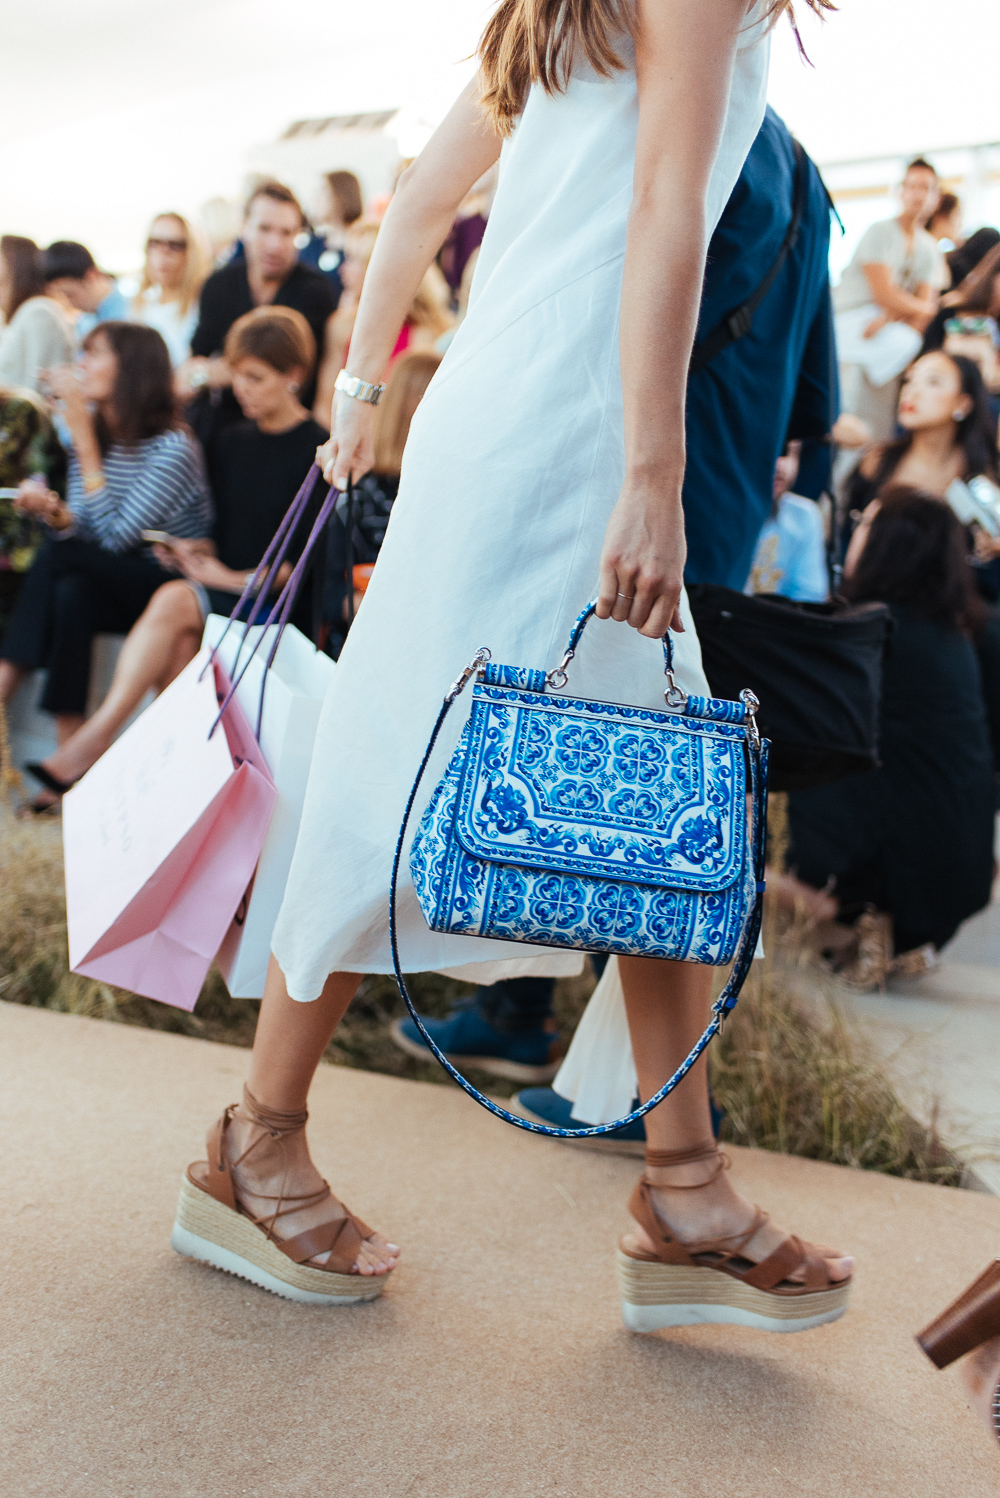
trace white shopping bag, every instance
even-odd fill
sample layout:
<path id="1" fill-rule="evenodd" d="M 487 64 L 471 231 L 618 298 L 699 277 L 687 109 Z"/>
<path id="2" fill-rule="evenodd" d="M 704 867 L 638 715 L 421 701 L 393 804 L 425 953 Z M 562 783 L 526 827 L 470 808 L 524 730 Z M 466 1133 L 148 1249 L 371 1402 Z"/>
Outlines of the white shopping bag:
<path id="1" fill-rule="evenodd" d="M 316 648 L 291 624 L 284 631 L 273 665 L 267 673 L 260 732 L 260 748 L 277 788 L 278 796 L 253 883 L 216 960 L 233 997 L 259 998 L 263 995 L 273 929 L 280 909 L 299 826 L 320 710 L 334 671 L 334 662 Z M 264 672 L 278 626 L 270 625 L 235 693 L 252 728 L 256 727 Z M 262 630 L 258 625 L 249 629 L 243 647 L 244 624 L 232 623 L 216 656 L 225 670 L 237 677 Z M 219 615 L 208 616 L 202 645 L 210 647 L 218 642 L 229 621 Z"/>
<path id="2" fill-rule="evenodd" d="M 259 857 L 277 795 L 262 754 L 238 702 L 231 702 L 213 732 L 229 682 L 218 662 L 212 670 L 204 651 L 166 688 L 63 799 L 63 825 L 70 969 L 189 1011 L 193 1009 L 209 967 L 239 910 Z"/>

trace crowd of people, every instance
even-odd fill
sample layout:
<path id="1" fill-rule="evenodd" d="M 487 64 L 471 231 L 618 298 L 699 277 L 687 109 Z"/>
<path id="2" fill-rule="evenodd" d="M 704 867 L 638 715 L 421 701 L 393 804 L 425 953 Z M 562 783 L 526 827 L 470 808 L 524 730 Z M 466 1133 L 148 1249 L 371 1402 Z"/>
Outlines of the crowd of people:
<path id="1" fill-rule="evenodd" d="M 827 270 L 829 203 L 815 167 L 800 166 L 785 128 L 770 110 L 712 244 L 700 332 L 712 350 L 691 365 L 688 425 L 688 579 L 821 605 L 836 597 L 887 602 L 895 621 L 881 704 L 880 769 L 791 796 L 790 872 L 780 881 L 781 897 L 854 935 L 835 943 L 846 978 L 872 987 L 894 972 L 917 972 L 990 895 L 995 769 L 1000 748 L 1000 526 L 963 524 L 948 504 L 971 478 L 996 484 L 1000 381 L 1000 233 L 987 227 L 963 238 L 962 204 L 920 157 L 903 174 L 900 214 L 867 230 L 831 299 Z M 9 701 L 31 671 L 47 671 L 41 707 L 54 716 L 59 748 L 31 768 L 42 788 L 29 807 L 46 811 L 99 758 L 147 692 L 162 690 L 197 652 L 207 613 L 231 613 L 329 428 L 334 380 L 348 360 L 355 313 L 380 226 L 350 171 L 324 177 L 315 226 L 283 183 L 262 180 L 249 195 L 237 237 L 214 243 L 174 211 L 153 218 L 140 274 L 131 286 L 104 273 L 84 245 L 62 240 L 43 250 L 22 235 L 0 238 L 0 625 L 0 700 Z M 401 325 L 378 422 L 374 467 L 344 496 L 294 606 L 293 622 L 336 658 L 366 590 L 392 510 L 409 423 L 464 312 L 494 188 L 491 174 L 475 187 Z M 457 1057 L 473 1049 L 528 1081 L 549 1081 L 554 1070 L 550 982 L 488 991 L 440 1029 L 440 1042 Z M 777 209 L 770 186 L 783 170 L 797 226 L 786 266 L 730 349 L 712 344 L 711 326 L 745 280 L 748 300 L 767 266 L 753 260 Z M 127 636 L 105 701 L 86 719 L 92 639 L 103 631 Z M 285 584 L 326 490 L 318 485 L 275 586 Z M 935 757 L 934 795 L 920 793 L 928 755 Z M 422 1044 L 402 1025 L 399 1044 Z"/>

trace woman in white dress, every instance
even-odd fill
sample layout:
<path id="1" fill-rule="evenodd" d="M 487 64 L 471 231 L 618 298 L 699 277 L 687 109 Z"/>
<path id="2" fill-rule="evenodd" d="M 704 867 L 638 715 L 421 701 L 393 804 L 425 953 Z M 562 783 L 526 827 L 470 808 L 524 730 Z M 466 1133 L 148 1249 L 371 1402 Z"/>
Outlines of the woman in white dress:
<path id="1" fill-rule="evenodd" d="M 708 243 L 764 112 L 769 28 L 788 0 L 559 0 L 504 0 L 484 34 L 481 71 L 401 181 L 378 238 L 352 337 L 347 378 L 377 385 L 408 307 L 468 188 L 500 158 L 499 184 L 464 320 L 413 421 L 388 537 L 323 710 L 298 845 L 277 927 L 247 1091 L 209 1135 L 209 1162 L 193 1166 L 182 1197 L 175 1247 L 290 1296 L 325 1300 L 374 1297 L 400 1252 L 330 1197 L 305 1147 L 306 1096 L 314 1070 L 363 973 L 391 971 L 386 905 L 392 857 L 407 794 L 446 688 L 483 643 L 498 661 L 549 668 L 557 663 L 574 617 L 599 587 L 598 615 L 572 668 L 578 695 L 663 708 L 662 634 L 674 628 L 677 678 L 687 692 L 708 693 L 683 588 L 684 388 Z M 727 1184 L 711 1130 L 704 1063 L 648 1119 L 648 1171 L 631 1205 L 639 1227 L 622 1245 L 637 1275 L 719 1263 L 719 1318 L 755 1325 L 813 1325 L 844 1290 L 852 1261 L 789 1238 Z M 711 969 L 632 958 L 619 961 L 642 1097 L 657 1091 L 705 1027 L 710 1001 Z M 399 934 L 404 969 L 453 971 L 472 981 L 580 970 L 578 954 L 430 932 L 408 881 L 401 880 Z M 339 392 L 323 468 L 338 487 L 372 466 L 373 408 Z"/>

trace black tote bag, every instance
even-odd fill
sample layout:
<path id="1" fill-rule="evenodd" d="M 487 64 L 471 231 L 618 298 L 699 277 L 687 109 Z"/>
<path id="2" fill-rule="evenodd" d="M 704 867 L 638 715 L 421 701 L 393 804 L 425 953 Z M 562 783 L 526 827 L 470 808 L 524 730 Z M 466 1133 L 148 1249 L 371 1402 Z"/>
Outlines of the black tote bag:
<path id="1" fill-rule="evenodd" d="M 812 788 L 876 767 L 882 664 L 891 628 L 891 613 L 884 603 L 800 603 L 775 595 L 750 596 L 719 586 L 698 584 L 687 590 L 701 645 L 705 673 L 715 696 L 737 700 L 740 689 L 750 687 L 761 701 L 758 721 L 761 733 L 771 740 L 770 787 L 777 792 Z"/>

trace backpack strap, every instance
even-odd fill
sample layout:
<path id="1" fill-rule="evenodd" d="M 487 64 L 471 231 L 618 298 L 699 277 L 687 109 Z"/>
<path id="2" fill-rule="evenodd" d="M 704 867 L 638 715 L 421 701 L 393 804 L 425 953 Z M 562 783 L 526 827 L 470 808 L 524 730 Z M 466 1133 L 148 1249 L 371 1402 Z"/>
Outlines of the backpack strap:
<path id="1" fill-rule="evenodd" d="M 689 367 L 689 377 L 702 369 L 725 348 L 743 338 L 750 332 L 755 314 L 770 290 L 791 251 L 797 242 L 804 213 L 807 192 L 809 159 L 799 141 L 793 139 L 793 149 L 796 163 L 791 221 L 774 260 L 763 279 L 749 297 L 724 318 L 713 330 L 695 344 Z"/>

